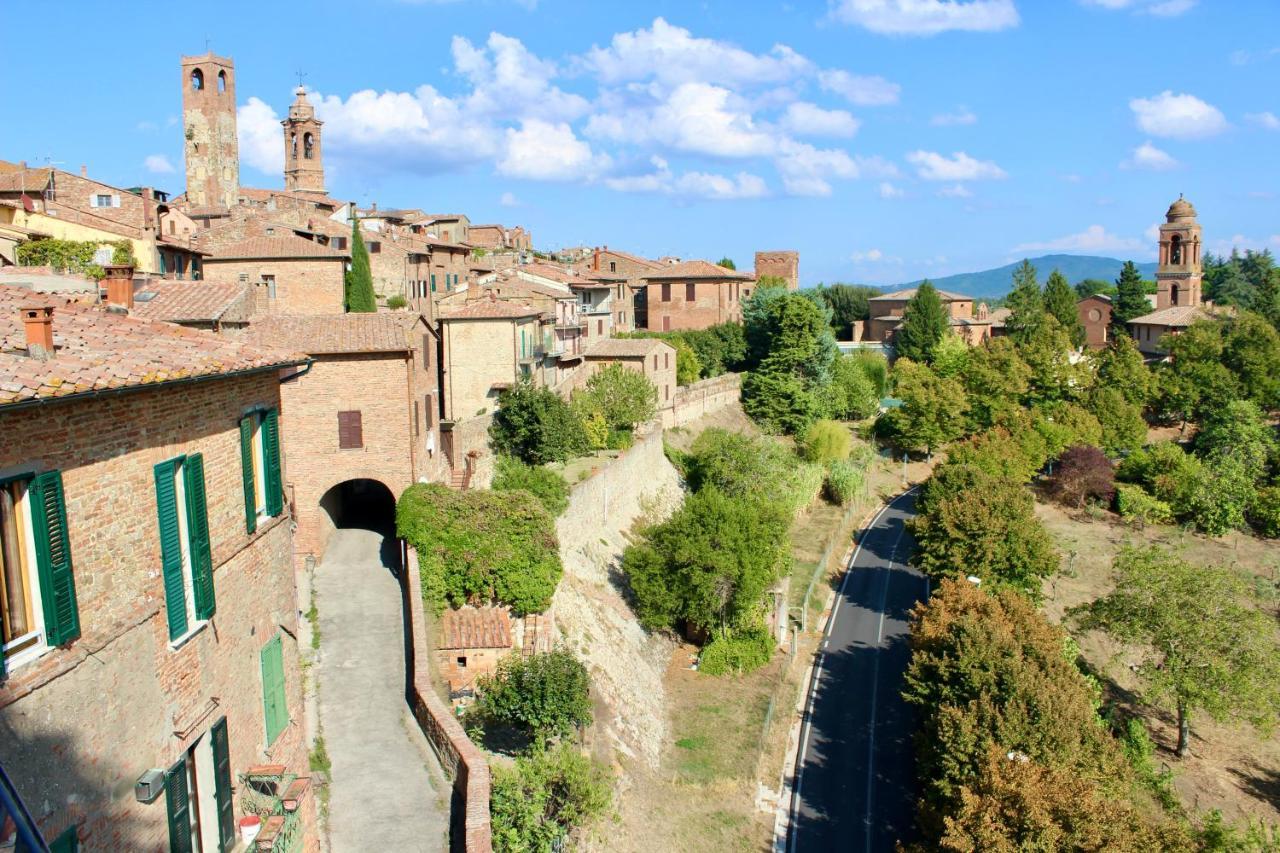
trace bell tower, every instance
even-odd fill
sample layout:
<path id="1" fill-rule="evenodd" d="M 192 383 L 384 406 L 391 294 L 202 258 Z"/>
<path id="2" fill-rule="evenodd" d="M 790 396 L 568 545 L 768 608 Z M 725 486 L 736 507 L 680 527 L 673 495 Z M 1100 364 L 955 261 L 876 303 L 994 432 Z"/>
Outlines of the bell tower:
<path id="1" fill-rule="evenodd" d="M 284 177 L 286 190 L 325 194 L 321 141 L 321 127 L 323 122 L 316 118 L 314 108 L 307 100 L 305 88 L 300 85 L 295 92 L 296 98 L 289 108 L 288 117 L 281 122 L 284 131 L 285 163 Z"/>
<path id="2" fill-rule="evenodd" d="M 1203 268 L 1201 250 L 1202 229 L 1197 220 L 1197 214 L 1193 205 L 1181 196 L 1168 209 L 1165 223 L 1159 227 L 1159 262 L 1156 274 L 1157 286 L 1157 310 L 1172 307 L 1200 306 Z"/>
<path id="3" fill-rule="evenodd" d="M 200 56 L 185 56 L 180 59 L 182 80 L 184 149 L 188 204 L 197 207 L 231 207 L 238 203 L 239 187 L 234 63 L 231 59 L 217 56 L 210 52 Z"/>

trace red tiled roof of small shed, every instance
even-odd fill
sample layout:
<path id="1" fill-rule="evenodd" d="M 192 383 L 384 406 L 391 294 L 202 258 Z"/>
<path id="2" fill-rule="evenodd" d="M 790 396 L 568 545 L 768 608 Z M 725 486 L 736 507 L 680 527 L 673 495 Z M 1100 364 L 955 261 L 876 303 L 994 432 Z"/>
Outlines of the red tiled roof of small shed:
<path id="1" fill-rule="evenodd" d="M 456 610 L 446 610 L 441 621 L 441 649 L 491 649 L 512 648 L 510 617 L 505 609 L 494 607 L 475 608 L 467 606 Z"/>
<path id="2" fill-rule="evenodd" d="M 248 285 L 231 282 L 189 281 L 172 281 L 161 280 L 150 282 L 135 294 L 134 316 L 169 322 L 212 322 L 222 319 L 228 310 L 249 297 Z"/>

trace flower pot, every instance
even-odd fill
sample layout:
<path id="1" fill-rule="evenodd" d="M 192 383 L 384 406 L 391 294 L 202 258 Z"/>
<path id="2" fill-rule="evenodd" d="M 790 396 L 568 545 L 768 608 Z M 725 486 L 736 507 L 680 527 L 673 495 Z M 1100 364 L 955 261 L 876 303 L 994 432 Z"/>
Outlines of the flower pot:
<path id="1" fill-rule="evenodd" d="M 247 845 L 251 845 L 261 830 L 262 824 L 262 820 L 260 816 L 254 815 L 246 815 L 239 820 L 239 826 L 240 832 L 243 842 Z"/>

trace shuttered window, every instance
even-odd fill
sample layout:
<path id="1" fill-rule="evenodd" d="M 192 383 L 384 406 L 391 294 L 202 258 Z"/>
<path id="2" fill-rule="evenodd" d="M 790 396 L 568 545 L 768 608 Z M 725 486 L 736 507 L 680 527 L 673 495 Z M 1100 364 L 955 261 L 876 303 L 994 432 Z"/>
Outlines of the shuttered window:
<path id="1" fill-rule="evenodd" d="M 165 773 L 165 791 L 169 836 L 169 853 L 193 853 L 192 817 L 187 775 L 187 765 L 185 756 Z"/>
<path id="2" fill-rule="evenodd" d="M 685 300 L 688 302 L 693 302 L 696 298 L 696 284 L 691 282 L 685 284 Z"/>
<path id="3" fill-rule="evenodd" d="M 363 447 L 362 430 L 362 413 L 356 409 L 352 411 L 338 411 L 339 449 L 358 449 Z"/>
<path id="4" fill-rule="evenodd" d="M 192 628 L 192 621 L 208 620 L 216 613 L 203 460 L 202 454 L 193 454 L 162 462 L 154 468 L 158 521 L 166 610 L 170 640 L 179 640 Z"/>
<path id="5" fill-rule="evenodd" d="M 259 516 L 278 516 L 283 510 L 282 485 L 279 442 L 278 410 L 269 410 L 251 412 L 240 420 L 239 426 L 246 527 L 248 533 L 255 532 Z"/>
<path id="6" fill-rule="evenodd" d="M 221 851 L 229 850 L 234 846 L 236 839 L 233 805 L 227 724 L 224 716 L 214 724 L 210 732 L 213 761 L 218 832 Z"/>
<path id="7" fill-rule="evenodd" d="M 79 848 L 78 843 L 77 827 L 73 825 L 67 829 L 56 838 L 49 842 L 49 849 L 50 853 L 78 853 Z"/>
<path id="8" fill-rule="evenodd" d="M 661 285 L 661 302 L 669 302 L 671 299 L 671 286 L 668 282 Z"/>
<path id="9" fill-rule="evenodd" d="M 260 659 L 263 688 L 266 742 L 269 747 L 284 729 L 289 721 L 284 682 L 282 644 L 281 638 L 278 634 L 261 650 Z"/>

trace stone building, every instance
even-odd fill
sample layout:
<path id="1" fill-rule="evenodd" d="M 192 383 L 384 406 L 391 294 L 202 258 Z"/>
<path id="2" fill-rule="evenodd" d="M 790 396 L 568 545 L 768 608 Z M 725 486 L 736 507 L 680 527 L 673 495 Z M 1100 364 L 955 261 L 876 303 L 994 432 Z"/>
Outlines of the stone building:
<path id="1" fill-rule="evenodd" d="M 256 767 L 278 784 L 279 830 L 287 839 L 305 835 L 296 849 L 316 850 L 313 798 L 307 792 L 307 756 L 301 675 L 296 652 L 298 613 L 293 574 L 292 517 L 283 498 L 280 442 L 293 427 L 281 411 L 280 376 L 305 364 L 305 357 L 186 328 L 61 299 L 37 299 L 26 289 L 0 288 L 0 512 L 0 565 L 6 594 L 0 598 L 3 656 L 0 668 L 0 760 L 47 838 L 66 851 L 228 850 L 236 843 L 236 824 L 247 798 L 241 775 Z M 119 284 L 108 290 L 113 304 L 121 299 Z"/>
<path id="2" fill-rule="evenodd" d="M 674 396 L 677 390 L 676 357 L 675 349 L 664 341 L 654 338 L 626 339 L 611 338 L 592 343 L 586 351 L 586 377 L 604 367 L 615 363 L 640 372 L 652 381 L 657 391 L 657 405 L 660 411 L 671 408 L 674 404 Z"/>
<path id="3" fill-rule="evenodd" d="M 546 357 L 547 349 L 542 330 L 541 311 L 531 306 L 493 299 L 474 301 L 440 314 L 438 319 L 441 343 L 443 419 L 456 421 L 493 413 L 499 394 L 524 379 L 544 386 L 541 365 Z"/>
<path id="4" fill-rule="evenodd" d="M 200 56 L 183 56 L 181 61 L 184 149 L 188 204 L 204 208 L 231 208 L 239 201 L 239 172 L 234 63 L 231 59 L 207 53 Z"/>
<path id="5" fill-rule="evenodd" d="M 782 279 L 788 290 L 797 290 L 799 286 L 798 270 L 799 258 L 799 252 L 787 250 L 776 250 L 774 251 L 759 251 L 755 253 L 755 277 L 757 281 L 766 276 Z"/>
<path id="6" fill-rule="evenodd" d="M 703 260 L 693 260 L 667 266 L 647 272 L 642 276 L 645 292 L 645 328 L 654 331 L 670 331 L 705 328 L 722 323 L 740 321 L 744 285 L 754 282 L 752 276 L 722 267 Z"/>
<path id="7" fill-rule="evenodd" d="M 1130 320 L 1128 326 L 1141 352 L 1152 356 L 1163 356 L 1168 351 L 1160 342 L 1167 335 L 1178 335 L 1197 320 L 1211 316 L 1211 312 L 1202 303 L 1202 230 L 1194 207 L 1181 196 L 1168 209 L 1165 223 L 1159 227 L 1159 257 L 1156 275 L 1157 289 L 1154 311 Z"/>
<path id="8" fill-rule="evenodd" d="M 468 217 L 464 214 L 424 214 L 407 223 L 414 233 L 433 238 L 449 243 L 462 244 L 470 244 L 469 235 L 470 223 Z"/>
<path id="9" fill-rule="evenodd" d="M 917 288 L 910 288 L 874 297 L 869 300 L 869 317 L 864 326 L 860 338 L 855 329 L 855 340 L 861 340 L 891 343 L 902 321 L 907 303 L 916 295 Z M 983 304 L 975 314 L 973 297 L 939 290 L 938 294 L 948 313 L 952 331 L 971 345 L 978 345 L 992 336 L 992 321 Z"/>
<path id="10" fill-rule="evenodd" d="M 287 116 L 281 123 L 284 130 L 285 164 L 285 190 L 325 195 L 321 134 L 322 121 L 316 118 L 314 107 L 307 101 L 305 88 L 299 86 L 295 91 L 295 99 L 289 108 Z"/>

